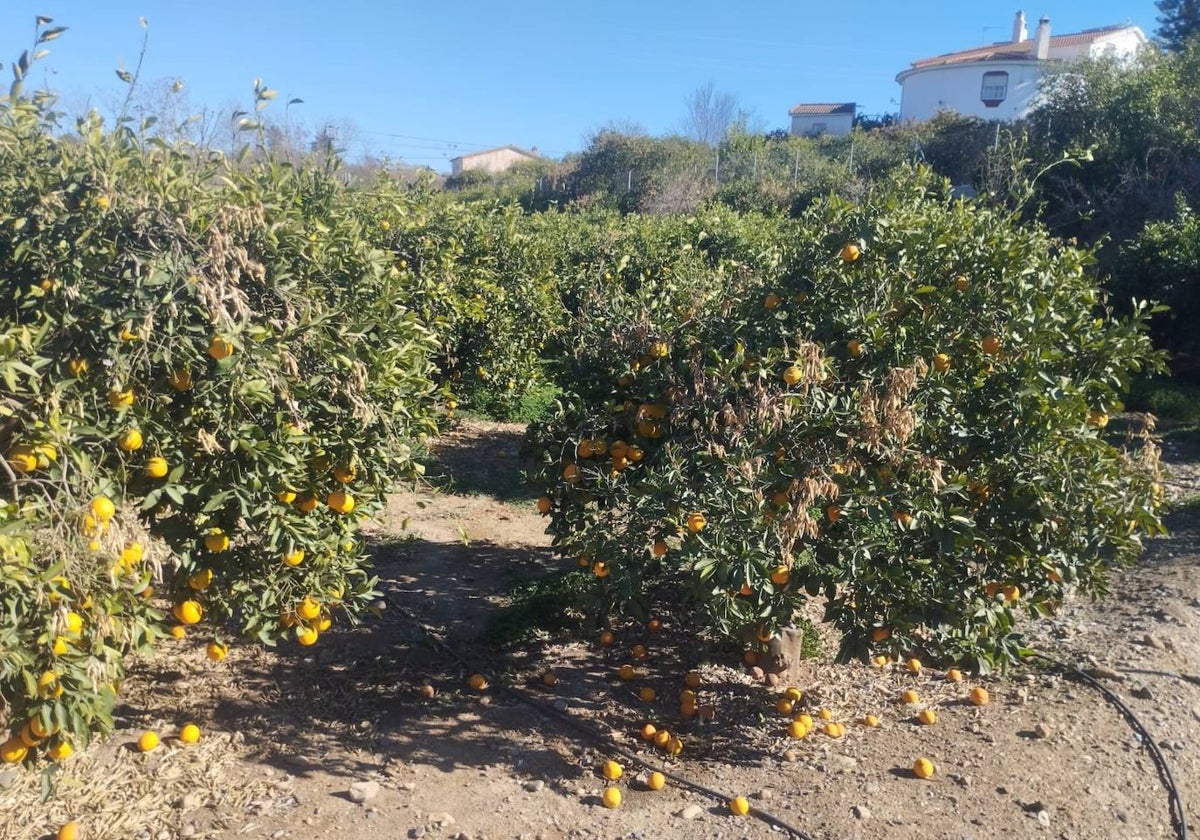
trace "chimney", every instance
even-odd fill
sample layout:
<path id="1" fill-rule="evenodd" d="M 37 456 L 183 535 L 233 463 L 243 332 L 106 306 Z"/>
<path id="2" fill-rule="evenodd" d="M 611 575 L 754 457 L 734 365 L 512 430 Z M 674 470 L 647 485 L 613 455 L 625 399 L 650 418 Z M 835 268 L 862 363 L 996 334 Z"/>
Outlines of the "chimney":
<path id="1" fill-rule="evenodd" d="M 1048 59 L 1050 36 L 1050 19 L 1046 17 L 1042 17 L 1039 22 L 1035 38 L 1035 57 L 1039 60 L 1044 60 Z"/>
<path id="2" fill-rule="evenodd" d="M 1012 43 L 1019 44 L 1028 38 L 1024 11 L 1017 11 L 1015 18 L 1012 33 Z"/>

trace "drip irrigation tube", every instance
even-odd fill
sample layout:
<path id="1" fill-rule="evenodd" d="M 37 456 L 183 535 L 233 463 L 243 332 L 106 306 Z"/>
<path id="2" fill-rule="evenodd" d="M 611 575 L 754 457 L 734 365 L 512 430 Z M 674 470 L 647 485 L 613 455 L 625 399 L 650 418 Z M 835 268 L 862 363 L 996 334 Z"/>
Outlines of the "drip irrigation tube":
<path id="1" fill-rule="evenodd" d="M 1176 785 L 1168 763 L 1160 748 L 1145 726 L 1128 705 L 1124 703 L 1118 695 L 1090 674 L 1074 666 L 1038 652 L 1035 657 L 1051 664 L 1070 676 L 1086 683 L 1096 689 L 1119 711 L 1150 753 L 1162 783 L 1166 789 L 1173 827 L 1179 840 L 1188 840 L 1186 814 L 1181 795 Z"/>
<path id="2" fill-rule="evenodd" d="M 1178 840 L 1188 840 L 1185 808 L 1166 758 L 1143 723 L 1118 695 L 1094 677 L 1074 666 L 1040 653 L 1035 656 L 1074 678 L 1094 687 L 1119 711 L 1150 753 L 1167 793 L 1172 822 Z M 644 757 L 616 744 L 595 728 L 514 687 L 499 685 L 499 690 L 588 737 L 596 746 L 615 753 L 654 772 L 659 772 L 679 785 L 724 804 L 731 802 L 731 796 L 682 776 L 670 769 L 648 762 Z M 468 670 L 473 670 L 473 665 L 447 644 L 429 627 L 410 611 L 400 607 L 393 607 L 412 623 L 444 653 Z M 799 840 L 814 840 L 812 836 L 768 812 L 752 806 L 748 813 L 762 821 L 792 835 Z"/>

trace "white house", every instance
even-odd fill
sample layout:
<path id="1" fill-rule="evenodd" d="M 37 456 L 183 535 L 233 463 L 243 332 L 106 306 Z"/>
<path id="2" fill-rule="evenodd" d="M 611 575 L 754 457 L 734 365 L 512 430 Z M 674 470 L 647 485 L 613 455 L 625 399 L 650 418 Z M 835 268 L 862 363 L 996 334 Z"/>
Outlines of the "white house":
<path id="1" fill-rule="evenodd" d="M 791 120 L 790 134 L 794 136 L 818 136 L 823 135 L 842 136 L 851 132 L 856 112 L 856 103 L 799 104 L 790 109 L 789 113 Z"/>
<path id="2" fill-rule="evenodd" d="M 1024 12 L 1017 12 L 1010 40 L 918 60 L 895 78 L 902 88 L 900 120 L 927 120 L 943 109 L 990 120 L 1015 120 L 1029 112 L 1038 93 L 1039 81 L 1051 66 L 1086 56 L 1097 57 L 1107 55 L 1122 58 L 1130 57 L 1148 41 L 1140 27 L 1129 25 L 1112 25 L 1064 35 L 1051 35 L 1049 18 L 1041 18 L 1033 38 L 1028 37 Z"/>
<path id="3" fill-rule="evenodd" d="M 502 172 L 517 164 L 539 159 L 536 147 L 528 151 L 512 145 L 462 155 L 452 159 L 451 163 L 453 176 L 461 175 L 464 171 L 477 170 L 492 173 Z"/>

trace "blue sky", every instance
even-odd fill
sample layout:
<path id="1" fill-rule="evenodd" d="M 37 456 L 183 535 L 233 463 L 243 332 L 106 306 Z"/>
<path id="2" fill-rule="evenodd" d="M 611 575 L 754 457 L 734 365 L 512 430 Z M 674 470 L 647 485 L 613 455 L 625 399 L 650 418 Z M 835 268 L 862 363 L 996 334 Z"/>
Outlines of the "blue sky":
<path id="1" fill-rule="evenodd" d="M 190 106 L 248 103 L 256 76 L 281 94 L 271 111 L 280 119 L 286 98 L 302 98 L 290 117 L 310 127 L 329 121 L 349 123 L 349 153 L 373 152 L 446 171 L 449 157 L 510 142 L 556 156 L 581 149 L 589 132 L 611 121 L 635 122 L 656 135 L 678 129 L 689 94 L 708 81 L 737 96 L 763 129 L 786 127 L 788 108 L 799 102 L 857 101 L 863 113 L 897 111 L 900 90 L 893 77 L 913 59 L 1008 38 L 1019 0 L 1007 4 L 972 0 L 849 0 L 821 3 L 768 1 L 744 4 L 703 0 L 611 0 L 607 3 L 535 0 L 514 3 L 459 0 L 455 3 L 279 0 L 44 0 L 31 4 L 10 0 L 0 4 L 0 57 L 6 84 L 11 60 L 30 44 L 36 14 L 70 27 L 32 77 L 38 85 L 46 77 L 69 109 L 110 102 L 124 93 L 114 71 L 121 60 L 132 70 L 141 46 L 140 16 L 148 19 L 150 36 L 143 79 L 184 79 Z M 1050 16 L 1055 34 L 1130 21 L 1152 35 L 1157 25 L 1153 0 L 1041 0 L 1025 9 L 1031 32 L 1040 16 Z"/>

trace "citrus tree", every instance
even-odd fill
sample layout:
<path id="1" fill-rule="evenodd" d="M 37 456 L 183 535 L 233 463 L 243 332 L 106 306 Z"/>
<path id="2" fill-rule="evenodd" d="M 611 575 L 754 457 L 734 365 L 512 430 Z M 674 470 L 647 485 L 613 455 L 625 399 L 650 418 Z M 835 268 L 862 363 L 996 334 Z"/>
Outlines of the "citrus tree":
<path id="1" fill-rule="evenodd" d="M 437 339 L 416 311 L 405 305 L 411 281 L 363 229 L 369 222 L 334 180 L 321 172 L 166 147 L 123 127 L 106 132 L 97 117 L 83 119 L 76 136 L 57 137 L 43 106 L 17 98 L 0 107 L 0 272 L 5 302 L 0 311 L 0 451 L 4 451 L 0 602 L 0 718 L 14 731 L 2 757 L 8 762 L 61 753 L 107 725 L 125 654 L 198 626 L 218 659 L 229 636 L 312 645 L 336 617 L 352 618 L 376 596 L 358 529 L 397 480 L 421 471 L 413 457 L 436 423 L 432 360 Z"/>
<path id="2" fill-rule="evenodd" d="M 841 656 L 923 650 L 985 670 L 1013 662 L 1024 650 L 1013 622 L 1018 612 L 1051 613 L 1067 591 L 1101 592 L 1107 567 L 1136 557 L 1142 534 L 1157 533 L 1157 450 L 1151 442 L 1119 449 L 1103 433 L 1132 372 L 1162 364 L 1145 337 L 1142 309 L 1128 321 L 1108 316 L 1089 270 L 1091 257 L 997 210 L 950 200 L 947 184 L 916 170 L 877 189 L 860 206 L 829 198 L 778 231 L 777 259 L 758 261 L 746 273 L 691 272 L 682 287 L 660 284 L 616 305 L 590 307 L 578 321 L 569 363 L 576 386 L 558 417 L 531 432 L 545 462 L 542 506 L 559 549 L 593 571 L 592 607 L 646 615 L 650 590 L 689 604 L 701 628 L 765 644 L 813 598 L 841 634 Z"/>

